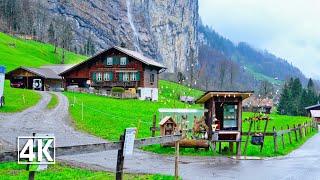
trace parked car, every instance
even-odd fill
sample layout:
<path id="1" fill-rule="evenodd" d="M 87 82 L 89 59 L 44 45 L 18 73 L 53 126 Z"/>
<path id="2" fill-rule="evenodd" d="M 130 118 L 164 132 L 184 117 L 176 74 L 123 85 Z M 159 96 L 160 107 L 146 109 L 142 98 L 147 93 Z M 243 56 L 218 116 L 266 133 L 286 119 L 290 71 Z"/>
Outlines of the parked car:
<path id="1" fill-rule="evenodd" d="M 11 84 L 11 87 L 18 88 L 24 88 L 24 83 L 19 81 L 15 82 L 11 82 L 10 86 Z"/>

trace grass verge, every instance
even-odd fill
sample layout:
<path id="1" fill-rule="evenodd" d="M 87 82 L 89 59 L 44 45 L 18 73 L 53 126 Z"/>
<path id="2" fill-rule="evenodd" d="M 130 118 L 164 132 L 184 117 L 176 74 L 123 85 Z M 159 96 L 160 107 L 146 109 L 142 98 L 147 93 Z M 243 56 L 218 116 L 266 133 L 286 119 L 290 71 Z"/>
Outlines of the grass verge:
<path id="1" fill-rule="evenodd" d="M 56 94 L 52 93 L 50 93 L 51 97 L 50 101 L 47 106 L 47 109 L 51 109 L 55 108 L 58 104 L 58 96 Z"/>
<path id="2" fill-rule="evenodd" d="M 37 172 L 34 179 L 40 180 L 44 179 L 59 180 L 71 179 L 75 180 L 80 179 L 89 179 L 102 180 L 115 179 L 115 174 L 110 172 L 99 171 L 95 171 L 78 168 L 72 167 L 66 165 L 58 164 L 53 165 L 49 165 L 49 167 L 46 171 Z M 0 163 L 0 179 L 5 180 L 13 180 L 28 179 L 28 171 L 26 171 L 26 165 L 20 165 L 15 162 L 10 162 L 8 163 Z M 150 179 L 159 180 L 170 180 L 175 178 L 170 176 L 155 174 L 157 175 L 139 174 L 125 174 L 124 179 L 146 180 Z"/>
<path id="3" fill-rule="evenodd" d="M 41 98 L 41 95 L 35 91 L 23 89 L 13 88 L 10 87 L 10 83 L 9 81 L 5 81 L 4 93 L 5 99 L 5 103 L 4 107 L 0 108 L 0 112 L 19 112 L 24 110 L 28 108 L 37 104 Z"/>

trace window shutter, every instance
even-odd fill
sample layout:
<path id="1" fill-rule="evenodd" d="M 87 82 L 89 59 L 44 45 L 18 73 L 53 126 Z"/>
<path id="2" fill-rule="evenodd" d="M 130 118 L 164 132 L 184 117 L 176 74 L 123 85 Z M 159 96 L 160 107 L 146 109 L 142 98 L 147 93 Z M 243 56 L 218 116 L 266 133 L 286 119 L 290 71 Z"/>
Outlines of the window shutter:
<path id="1" fill-rule="evenodd" d="M 114 80 L 113 79 L 113 72 L 109 72 L 110 81 Z"/>
<path id="2" fill-rule="evenodd" d="M 140 81 L 140 72 L 136 72 L 136 80 L 139 81 Z"/>
<path id="3" fill-rule="evenodd" d="M 119 72 L 119 81 L 123 81 L 123 73 L 121 72 Z"/>
<path id="4" fill-rule="evenodd" d="M 93 71 L 92 76 L 91 78 L 93 82 L 96 82 L 96 73 L 94 72 Z"/>

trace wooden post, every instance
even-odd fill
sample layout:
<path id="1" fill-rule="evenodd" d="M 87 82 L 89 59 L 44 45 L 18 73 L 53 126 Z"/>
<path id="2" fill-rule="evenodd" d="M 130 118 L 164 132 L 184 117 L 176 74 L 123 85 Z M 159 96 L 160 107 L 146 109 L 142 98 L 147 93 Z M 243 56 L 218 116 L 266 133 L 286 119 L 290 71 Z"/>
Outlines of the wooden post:
<path id="1" fill-rule="evenodd" d="M 307 126 L 305 122 L 304 125 L 305 137 L 307 136 Z"/>
<path id="2" fill-rule="evenodd" d="M 295 137 L 296 141 L 298 141 L 297 131 L 296 126 L 295 124 L 293 125 L 294 129 Z"/>
<path id="3" fill-rule="evenodd" d="M 175 180 L 178 180 L 179 178 L 179 141 L 176 141 L 175 144 L 175 149 L 176 153 L 175 160 Z"/>
<path id="4" fill-rule="evenodd" d="M 235 158 L 239 159 L 241 155 L 241 142 L 237 142 L 236 145 L 237 145 L 236 149 L 237 147 L 236 154 L 237 152 L 236 156 L 238 156 Z"/>
<path id="5" fill-rule="evenodd" d="M 292 143 L 291 133 L 289 125 L 287 125 L 288 129 L 289 133 L 288 131 L 289 141 L 291 145 Z"/>
<path id="6" fill-rule="evenodd" d="M 260 152 L 262 152 L 264 144 L 265 136 L 268 124 L 269 120 L 269 116 L 268 119 L 266 121 L 263 134 L 263 142 L 260 147 Z"/>
<path id="7" fill-rule="evenodd" d="M 248 132 L 247 137 L 245 144 L 244 150 L 244 154 L 246 157 L 248 143 L 249 141 L 249 139 L 251 135 L 251 131 L 253 123 L 253 119 L 252 121 L 251 119 Z"/>
<path id="8" fill-rule="evenodd" d="M 121 147 L 118 151 L 117 158 L 116 175 L 116 180 L 122 180 L 123 178 L 123 170 L 124 162 L 124 158 L 123 154 L 124 148 L 125 135 L 121 135 L 120 137 L 120 141 L 119 141 L 121 144 L 120 148 Z"/>
<path id="9" fill-rule="evenodd" d="M 229 151 L 232 155 L 233 153 L 233 148 L 234 150 L 233 146 L 233 142 L 229 142 Z"/>
<path id="10" fill-rule="evenodd" d="M 278 147 L 277 138 L 277 134 L 276 129 L 277 128 L 273 127 L 274 137 L 273 135 L 274 139 L 274 150 L 276 154 L 278 151 Z"/>
<path id="11" fill-rule="evenodd" d="M 223 143 L 219 142 L 219 152 L 221 155 L 222 151 L 222 144 Z"/>
<path id="12" fill-rule="evenodd" d="M 284 135 L 284 133 L 282 133 L 281 136 L 282 144 L 284 150 L 285 148 Z M 281 129 L 282 130 L 283 130 L 282 126 Z"/>
<path id="13" fill-rule="evenodd" d="M 156 116 L 154 113 L 153 117 L 153 121 L 152 130 L 152 137 L 155 137 L 156 125 Z"/>
<path id="14" fill-rule="evenodd" d="M 303 135 L 302 134 L 302 128 L 301 124 L 298 124 L 298 128 L 300 137 L 301 140 L 302 138 Z"/>
<path id="15" fill-rule="evenodd" d="M 27 168 L 28 172 L 29 170 L 29 175 L 28 180 L 34 180 L 35 178 L 35 171 L 30 171 L 30 166 L 28 163 Z M 32 133 L 32 136 L 35 136 L 36 133 Z M 33 141 L 34 141 L 34 140 L 33 139 Z"/>

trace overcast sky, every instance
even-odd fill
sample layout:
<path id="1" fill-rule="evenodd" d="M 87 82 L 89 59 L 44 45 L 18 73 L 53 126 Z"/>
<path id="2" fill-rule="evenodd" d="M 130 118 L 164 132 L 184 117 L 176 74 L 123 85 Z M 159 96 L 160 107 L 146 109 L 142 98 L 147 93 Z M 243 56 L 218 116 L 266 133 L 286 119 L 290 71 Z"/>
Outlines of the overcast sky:
<path id="1" fill-rule="evenodd" d="M 304 74 L 308 77 L 320 79 L 320 0 L 199 0 L 199 10 L 203 23 L 211 26 L 220 34 L 236 43 L 242 41 L 247 42 L 253 46 L 260 49 L 265 49 L 279 57 L 284 58 L 301 69 Z"/>

